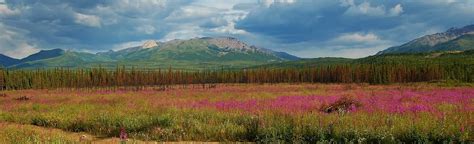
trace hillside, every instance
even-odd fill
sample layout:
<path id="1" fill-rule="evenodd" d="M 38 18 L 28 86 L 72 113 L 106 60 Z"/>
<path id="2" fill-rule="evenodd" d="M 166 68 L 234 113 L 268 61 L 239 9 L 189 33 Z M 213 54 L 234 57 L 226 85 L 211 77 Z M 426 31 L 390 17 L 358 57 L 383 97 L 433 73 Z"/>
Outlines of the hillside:
<path id="1" fill-rule="evenodd" d="M 20 60 L 22 62 L 26 62 L 40 60 L 52 58 L 60 56 L 64 54 L 65 52 L 64 50 L 60 49 L 52 49 L 50 50 L 42 50 L 39 52 L 31 55 L 27 57 Z"/>
<path id="2" fill-rule="evenodd" d="M 437 63 L 445 65 L 450 65 L 458 63 L 469 64 L 474 66 L 474 50 L 470 50 L 468 51 L 450 51 L 434 52 L 426 53 L 404 54 L 392 54 L 376 55 L 357 59 L 337 58 L 322 58 L 304 59 L 293 61 L 281 62 L 249 67 L 250 69 L 261 68 L 279 69 L 294 68 L 310 68 L 320 66 L 334 65 L 343 64 L 395 64 L 418 65 L 422 65 L 428 63 Z"/>
<path id="3" fill-rule="evenodd" d="M 225 37 L 217 38 L 198 38 L 187 40 L 174 40 L 166 42 L 147 41 L 142 46 L 138 46 L 115 51 L 102 52 L 95 54 L 60 50 L 62 49 L 45 50 L 27 57 L 18 64 L 10 66 L 10 68 L 24 68 L 28 69 L 45 68 L 62 67 L 75 68 L 100 67 L 114 68 L 119 65 L 123 66 L 141 68 L 167 68 L 171 67 L 181 69 L 209 69 L 232 68 L 241 68 L 258 65 L 299 59 L 298 57 L 282 52 L 277 52 L 249 45 L 234 38 Z"/>
<path id="4" fill-rule="evenodd" d="M 408 64 L 412 65 L 417 64 L 433 63 L 446 64 L 452 65 L 458 63 L 470 64 L 474 65 L 474 50 L 467 51 L 448 51 L 434 52 L 426 53 L 404 54 L 393 54 L 379 55 L 371 56 L 364 58 L 358 59 L 353 62 L 357 63 L 361 63 L 382 64 Z"/>
<path id="5" fill-rule="evenodd" d="M 461 36 L 460 37 L 450 41 L 440 44 L 437 45 L 433 48 L 437 51 L 445 51 L 456 50 L 463 51 L 470 50 L 474 49 L 474 34 L 470 34 Z"/>
<path id="6" fill-rule="evenodd" d="M 20 60 L 12 58 L 2 54 L 0 54 L 0 65 L 4 67 L 6 67 L 16 64 L 20 62 Z"/>
<path id="7" fill-rule="evenodd" d="M 79 52 L 68 51 L 64 51 L 63 53 L 54 57 L 50 57 L 33 61 L 27 61 L 13 66 L 10 68 L 38 69 L 36 68 L 53 68 L 57 67 L 72 68 L 84 68 L 93 67 L 112 62 L 112 60 L 107 58 L 102 57 L 94 54 Z"/>
<path id="8" fill-rule="evenodd" d="M 421 37 L 399 46 L 391 47 L 376 54 L 385 54 L 406 53 L 422 53 L 438 51 L 455 51 L 474 50 L 474 41 L 473 37 L 474 33 L 474 25 L 470 25 L 462 28 L 452 28 L 442 33 L 438 33 Z"/>
<path id="9" fill-rule="evenodd" d="M 255 68 L 268 68 L 272 69 L 287 68 L 308 68 L 322 65 L 341 64 L 345 64 L 350 63 L 355 59 L 341 58 L 334 58 L 328 57 L 327 58 L 323 58 L 303 59 L 299 60 L 284 62 L 278 63 L 274 63 L 256 66 L 250 67 L 248 67 L 252 69 Z"/>

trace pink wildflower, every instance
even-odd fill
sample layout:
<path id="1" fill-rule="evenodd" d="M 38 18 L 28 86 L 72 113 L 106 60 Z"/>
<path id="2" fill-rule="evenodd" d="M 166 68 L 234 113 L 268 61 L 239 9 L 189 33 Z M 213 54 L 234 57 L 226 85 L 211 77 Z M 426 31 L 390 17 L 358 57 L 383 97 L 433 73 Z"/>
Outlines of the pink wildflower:
<path id="1" fill-rule="evenodd" d="M 120 140 L 122 141 L 126 141 L 128 138 L 128 136 L 124 128 L 120 128 Z"/>

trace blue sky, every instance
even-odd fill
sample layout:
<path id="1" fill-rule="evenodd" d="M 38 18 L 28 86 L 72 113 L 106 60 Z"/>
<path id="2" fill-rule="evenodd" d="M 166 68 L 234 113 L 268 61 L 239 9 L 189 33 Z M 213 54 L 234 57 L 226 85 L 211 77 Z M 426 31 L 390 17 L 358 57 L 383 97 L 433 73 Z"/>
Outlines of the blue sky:
<path id="1" fill-rule="evenodd" d="M 279 51 L 284 51 L 302 57 L 349 57 L 353 58 L 371 55 L 388 47 L 401 44 L 415 38 L 425 35 L 444 31 L 452 27 L 461 27 L 467 25 L 474 24 L 474 1 L 469 0 L 292 0 L 0 0 L 0 52 L 19 59 L 42 49 L 60 48 L 88 52 L 95 52 L 119 49 L 139 45 L 147 40 L 154 40 L 165 41 L 175 39 L 187 39 L 197 37 L 206 37 L 229 36 L 238 38 L 250 44 Z"/>

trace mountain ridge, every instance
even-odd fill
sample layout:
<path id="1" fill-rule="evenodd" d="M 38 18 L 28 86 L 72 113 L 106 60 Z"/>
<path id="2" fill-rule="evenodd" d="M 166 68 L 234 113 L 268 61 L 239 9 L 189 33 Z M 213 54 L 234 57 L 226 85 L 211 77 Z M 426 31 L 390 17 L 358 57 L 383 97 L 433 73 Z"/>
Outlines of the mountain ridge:
<path id="1" fill-rule="evenodd" d="M 449 50 L 453 51 L 462 50 L 467 50 L 474 49 L 474 47 L 463 48 L 461 47 L 452 47 L 449 49 L 442 49 L 441 47 L 437 46 L 457 39 L 463 36 L 468 35 L 474 35 L 474 25 L 468 25 L 461 28 L 451 28 L 446 31 L 441 33 L 437 33 L 420 37 L 399 46 L 397 46 L 391 47 L 377 53 L 377 55 L 383 54 L 396 53 L 418 53 L 438 51 L 444 51 Z"/>
<path id="2" fill-rule="evenodd" d="M 2 54 L 0 54 L 0 65 L 4 67 L 8 67 L 9 66 L 14 65 L 20 62 L 20 60 L 18 59 L 13 58 Z"/>
<path id="3" fill-rule="evenodd" d="M 191 67 L 197 69 L 217 68 L 221 67 L 232 68 L 241 68 L 261 64 L 299 59 L 298 57 L 282 52 L 278 52 L 250 45 L 235 38 L 227 37 L 212 38 L 206 37 L 204 38 L 196 38 L 185 40 L 173 40 L 165 42 L 158 42 L 154 40 L 147 41 L 140 46 L 131 47 L 115 51 L 111 50 L 106 52 L 99 52 L 94 54 L 81 52 L 67 51 L 61 49 L 43 50 L 39 52 L 22 59 L 20 63 L 9 66 L 11 68 L 21 68 L 64 67 L 76 68 L 77 67 L 91 67 L 95 66 L 116 67 L 117 65 L 132 66 L 147 68 L 163 68 L 167 67 L 186 68 Z"/>
<path id="4" fill-rule="evenodd" d="M 42 50 L 38 52 L 28 56 L 20 60 L 22 62 L 34 61 L 38 60 L 51 58 L 59 56 L 65 53 L 65 50 L 56 48 L 57 49 L 43 50 Z"/>

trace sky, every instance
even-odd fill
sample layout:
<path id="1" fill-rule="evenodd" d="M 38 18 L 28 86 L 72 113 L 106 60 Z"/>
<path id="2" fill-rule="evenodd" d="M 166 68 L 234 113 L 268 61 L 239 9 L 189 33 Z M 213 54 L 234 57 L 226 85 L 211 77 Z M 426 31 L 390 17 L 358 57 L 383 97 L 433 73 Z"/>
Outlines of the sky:
<path id="1" fill-rule="evenodd" d="M 44 49 L 59 48 L 92 53 L 111 50 L 116 50 L 134 46 L 138 46 L 148 40 L 166 41 L 176 39 L 187 39 L 199 37 L 234 37 L 252 45 L 289 53 L 303 58 L 328 57 L 341 57 L 356 58 L 368 56 L 392 46 L 399 45 L 421 36 L 441 32 L 453 27 L 462 27 L 467 25 L 474 24 L 474 0 L 0 0 L 0 53 L 16 58 L 21 58 Z"/>

